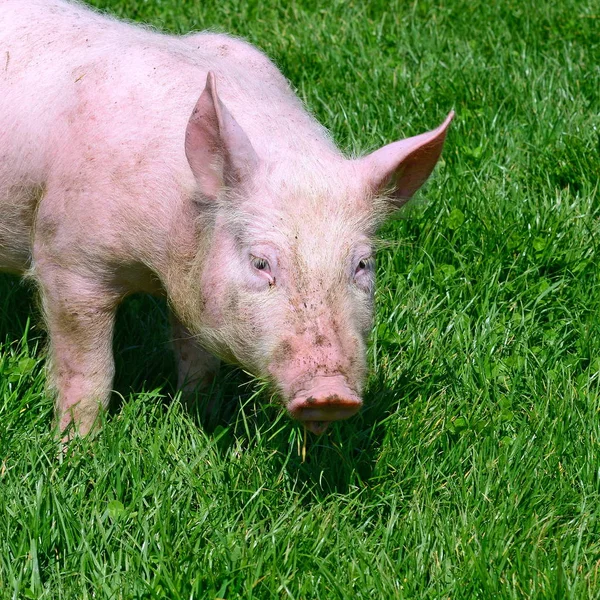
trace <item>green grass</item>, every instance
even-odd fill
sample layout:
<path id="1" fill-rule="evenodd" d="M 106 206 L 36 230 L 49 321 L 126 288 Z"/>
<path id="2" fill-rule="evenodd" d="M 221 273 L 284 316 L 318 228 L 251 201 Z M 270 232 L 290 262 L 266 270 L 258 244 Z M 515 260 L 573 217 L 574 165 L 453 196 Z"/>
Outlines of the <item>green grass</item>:
<path id="1" fill-rule="evenodd" d="M 404 219 L 387 224 L 380 235 L 388 242 L 378 257 L 378 310 L 370 353 L 372 370 L 363 414 L 308 442 L 305 461 L 301 454 L 303 431 L 235 370 L 226 370 L 212 392 L 222 400 L 219 420 L 207 424 L 200 410 L 186 410 L 176 397 L 164 305 L 148 298 L 133 298 L 121 312 L 115 345 L 118 365 L 116 388 L 124 398 L 95 438 L 78 441 L 61 461 L 51 432 L 52 406 L 44 391 L 43 348 L 45 343 L 31 291 L 6 275 L 0 279 L 0 598 L 600 598 L 600 281 L 598 248 L 600 243 L 600 7 L 592 0 L 400 2 L 291 2 L 94 0 L 98 7 L 175 32 L 212 28 L 242 35 L 265 50 L 288 76 L 312 110 L 348 152 L 359 152 L 436 126 L 452 107 L 457 111 L 442 161 L 422 198 Z"/>

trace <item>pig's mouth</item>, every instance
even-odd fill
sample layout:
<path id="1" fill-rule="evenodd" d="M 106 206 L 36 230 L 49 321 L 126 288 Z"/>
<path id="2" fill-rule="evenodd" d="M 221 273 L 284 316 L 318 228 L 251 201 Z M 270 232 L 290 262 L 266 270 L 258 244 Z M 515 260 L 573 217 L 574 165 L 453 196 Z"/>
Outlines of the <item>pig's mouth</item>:
<path id="1" fill-rule="evenodd" d="M 299 392 L 287 406 L 288 411 L 293 418 L 300 421 L 313 433 L 320 434 L 326 430 L 330 422 L 347 419 L 357 413 L 363 404 L 361 398 L 347 386 L 343 377 L 339 376 L 332 377 L 321 377 L 313 380 L 310 389 Z"/>

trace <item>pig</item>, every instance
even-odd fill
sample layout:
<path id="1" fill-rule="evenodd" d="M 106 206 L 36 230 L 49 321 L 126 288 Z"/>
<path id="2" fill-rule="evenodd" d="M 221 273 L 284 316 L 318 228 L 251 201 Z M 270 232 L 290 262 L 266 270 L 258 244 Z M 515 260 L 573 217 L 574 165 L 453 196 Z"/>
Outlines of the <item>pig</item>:
<path id="1" fill-rule="evenodd" d="M 366 345 L 372 325 L 375 268 L 373 239 L 380 222 L 410 199 L 430 175 L 440 155 L 453 112 L 437 129 L 387 145 L 362 157 L 346 157 L 298 99 L 283 75 L 262 52 L 239 38 L 209 32 L 173 36 L 119 21 L 70 0 L 0 0 L 0 269 L 30 278 L 39 290 L 48 336 L 48 383 L 56 399 L 56 424 L 61 432 L 88 433 L 110 400 L 114 371 L 112 340 L 116 308 L 126 296 L 141 291 L 168 299 L 181 389 L 190 390 L 211 380 L 222 360 L 239 365 L 271 383 L 290 415 L 317 434 L 333 421 L 350 418 L 361 408 L 366 369 Z"/>

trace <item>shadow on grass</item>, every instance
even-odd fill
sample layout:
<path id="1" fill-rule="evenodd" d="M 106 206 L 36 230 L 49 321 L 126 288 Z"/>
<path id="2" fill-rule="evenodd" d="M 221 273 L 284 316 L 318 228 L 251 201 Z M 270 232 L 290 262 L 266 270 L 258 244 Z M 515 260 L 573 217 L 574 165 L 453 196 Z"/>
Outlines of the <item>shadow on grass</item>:
<path id="1" fill-rule="evenodd" d="M 135 294 L 124 301 L 118 309 L 113 344 L 116 371 L 114 385 L 115 392 L 111 401 L 110 412 L 114 414 L 120 410 L 124 398 L 133 393 L 155 389 L 159 389 L 170 398 L 176 391 L 176 370 L 174 357 L 170 341 L 170 332 L 165 301 L 145 294 Z"/>
<path id="2" fill-rule="evenodd" d="M 297 488 L 309 491 L 307 498 L 321 499 L 331 494 L 344 494 L 352 489 L 361 488 L 369 484 L 385 434 L 385 418 L 402 394 L 402 389 L 389 390 L 381 376 L 375 374 L 371 377 L 365 397 L 365 407 L 361 413 L 348 421 L 332 424 L 324 435 L 316 436 L 303 430 L 302 426 L 288 419 L 283 408 L 266 391 L 256 394 L 257 386 L 239 369 L 224 364 L 211 389 L 197 392 L 193 398 L 182 399 L 191 418 L 209 437 L 219 437 L 219 446 L 225 456 L 235 443 L 255 445 L 258 430 L 266 441 L 264 451 L 271 453 L 275 451 Z M 165 408 L 176 398 L 176 366 L 171 346 L 166 302 L 146 295 L 134 295 L 125 301 L 118 311 L 113 348 L 116 366 L 115 389 L 109 413 L 114 414 L 121 410 L 123 399 L 133 393 L 157 389 L 161 391 Z M 45 334 L 33 287 L 12 276 L 0 275 L 0 340 L 19 340 L 26 329 L 28 318 L 31 323 L 30 330 L 44 339 Z"/>
<path id="3" fill-rule="evenodd" d="M 0 273 L 0 342 L 6 342 L 10 343 L 16 340 L 20 340 L 27 327 L 27 320 L 31 321 L 29 331 L 33 337 L 45 337 L 45 332 L 41 322 L 41 318 L 35 298 L 34 286 L 15 276 Z"/>
<path id="4" fill-rule="evenodd" d="M 348 421 L 332 424 L 324 435 L 316 436 L 303 430 L 303 426 L 286 418 L 284 409 L 266 390 L 257 394 L 257 386 L 238 368 L 222 364 L 219 374 L 210 389 L 197 391 L 192 397 L 181 399 L 190 417 L 210 437 L 219 438 L 218 446 L 225 456 L 236 442 L 246 446 L 255 446 L 257 437 L 268 440 L 263 451 L 271 453 L 275 451 L 299 488 L 311 490 L 310 496 L 320 498 L 337 493 L 346 494 L 350 489 L 364 487 L 372 477 L 380 448 L 386 433 L 385 420 L 391 408 L 397 406 L 410 382 L 402 382 L 394 389 L 388 388 L 381 374 L 372 374 L 364 399 L 365 407 L 361 413 Z M 176 394 L 176 367 L 171 347 L 166 305 L 163 301 L 143 295 L 130 297 L 119 311 L 114 345 L 117 370 L 115 389 L 124 397 L 130 393 L 159 388 L 163 391 L 165 408 Z M 122 401 L 113 402 L 111 412 L 118 412 Z"/>
<path id="5" fill-rule="evenodd" d="M 332 494 L 346 494 L 351 491 L 373 486 L 377 483 L 374 473 L 381 448 L 387 432 L 385 420 L 390 413 L 391 407 L 396 405 L 403 390 L 392 390 L 386 384 L 381 374 L 373 373 L 364 396 L 364 409 L 350 420 L 332 424 L 324 436 L 318 437 L 309 434 L 309 447 L 304 462 L 300 456 L 293 467 L 298 469 L 297 474 L 298 480 L 312 486 L 312 495 L 314 499 L 320 501 Z"/>
<path id="6" fill-rule="evenodd" d="M 114 386 L 115 392 L 111 401 L 110 413 L 114 414 L 120 411 L 124 400 L 129 394 L 159 389 L 162 395 L 165 409 L 177 395 L 177 377 L 175 357 L 173 353 L 166 301 L 143 294 L 128 297 L 118 309 L 113 346 L 116 370 Z M 180 399 L 187 412 L 202 429 L 210 434 L 220 427 L 231 424 L 237 417 L 241 405 L 250 394 L 247 379 L 239 368 L 222 364 L 219 374 L 210 388 L 198 391 Z"/>
<path id="7" fill-rule="evenodd" d="M 188 409 L 194 421 L 215 443 L 224 458 L 237 446 L 250 451 L 262 451 L 270 456 L 271 468 L 286 472 L 286 481 L 293 482 L 293 488 L 307 504 L 322 501 L 333 495 L 344 495 L 375 484 L 373 477 L 381 447 L 387 433 L 386 418 L 397 405 L 403 395 L 403 389 L 392 390 L 387 387 L 382 376 L 372 375 L 364 397 L 365 407 L 361 413 L 347 421 L 333 423 L 323 435 L 317 436 L 305 430 L 302 425 L 288 418 L 282 405 L 266 390 L 259 391 L 238 368 L 224 367 L 212 390 L 197 394 L 197 402 Z"/>

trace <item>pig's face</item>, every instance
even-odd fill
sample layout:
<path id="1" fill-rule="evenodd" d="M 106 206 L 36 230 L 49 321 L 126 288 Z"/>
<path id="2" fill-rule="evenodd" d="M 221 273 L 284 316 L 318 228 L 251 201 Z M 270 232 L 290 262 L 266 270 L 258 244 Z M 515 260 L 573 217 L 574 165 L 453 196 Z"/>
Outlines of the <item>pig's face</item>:
<path id="1" fill-rule="evenodd" d="M 347 160 L 333 152 L 317 158 L 304 156 L 278 164 L 266 164 L 256 154 L 248 138 L 217 97 L 214 76 L 209 74 L 207 85 L 190 120 L 186 137 L 186 152 L 210 220 L 212 237 L 201 259 L 200 282 L 202 313 L 197 332 L 202 343 L 211 351 L 271 381 L 279 391 L 291 416 L 304 422 L 311 431 L 322 432 L 329 422 L 353 416 L 362 405 L 361 393 L 366 370 L 365 345 L 373 321 L 374 263 L 372 240 L 377 223 L 393 203 L 399 205 L 409 198 L 428 176 L 439 156 L 448 121 L 436 131 L 385 147 L 361 160 Z M 393 186 L 385 202 L 378 193 L 393 179 Z"/>
<path id="2" fill-rule="evenodd" d="M 224 198 L 216 215 L 213 240 L 202 274 L 201 288 L 204 293 L 204 326 L 209 328 L 214 350 L 257 374 L 270 379 L 281 394 L 291 415 L 304 422 L 312 431 L 322 431 L 328 422 L 352 416 L 360 407 L 365 368 L 365 346 L 372 324 L 374 281 L 374 259 L 371 238 L 374 231 L 374 202 L 363 189 L 354 189 L 345 182 L 352 181 L 352 165 L 341 161 L 335 170 L 329 169 L 329 176 L 315 177 L 316 166 L 312 170 L 311 186 L 304 180 L 302 188 L 291 189 L 277 174 L 266 172 L 254 178 L 252 189 L 244 197 Z M 332 171 L 341 174 L 333 182 Z"/>

